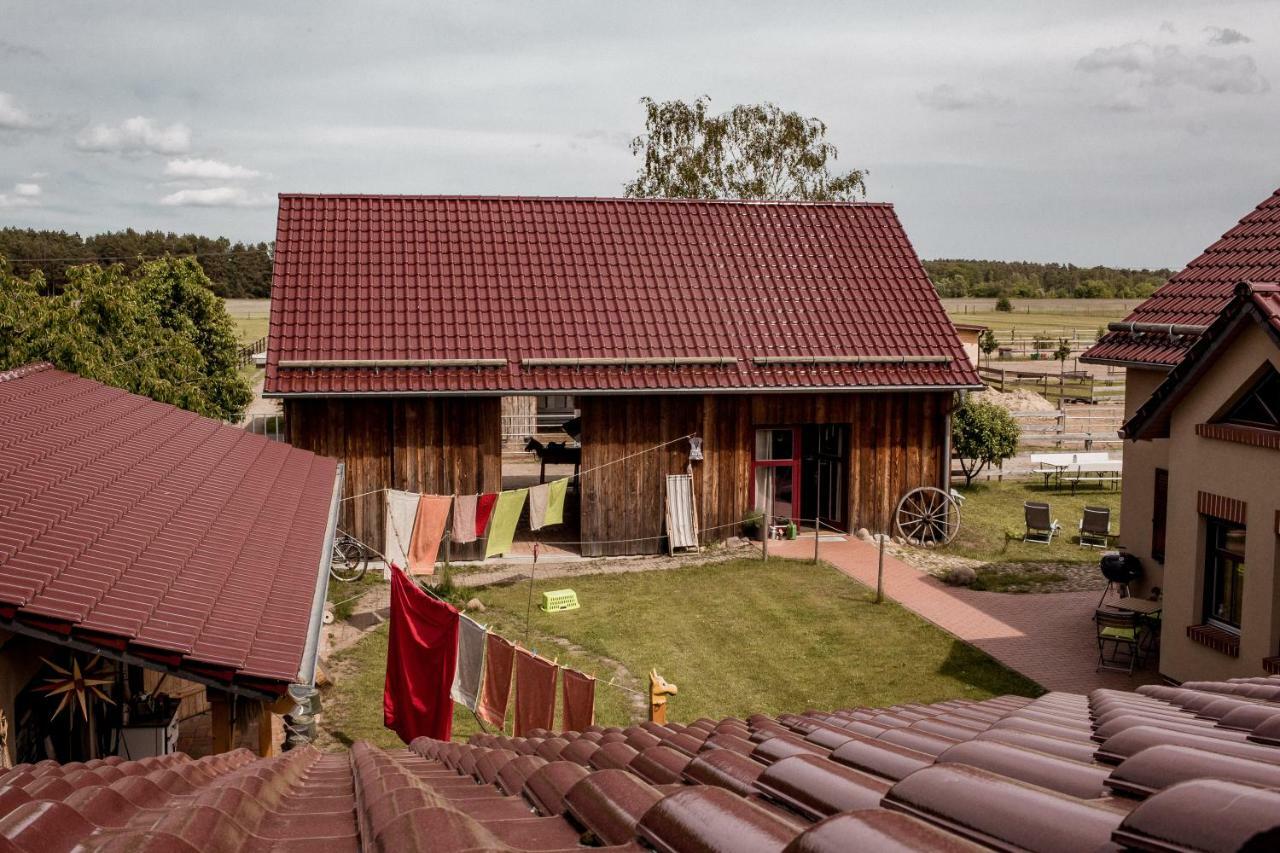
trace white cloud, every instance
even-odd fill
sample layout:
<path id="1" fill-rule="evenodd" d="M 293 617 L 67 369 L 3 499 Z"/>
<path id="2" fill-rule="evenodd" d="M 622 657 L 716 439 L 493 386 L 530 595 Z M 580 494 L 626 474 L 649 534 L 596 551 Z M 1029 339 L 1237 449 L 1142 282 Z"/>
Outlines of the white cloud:
<path id="1" fill-rule="evenodd" d="M 1200 54 L 1189 55 L 1176 45 L 1154 45 L 1144 41 L 1137 41 L 1117 46 L 1097 48 L 1077 61 L 1076 69 L 1088 73 L 1113 71 L 1136 76 L 1142 85 L 1163 88 L 1182 85 L 1218 94 L 1253 94 L 1266 92 L 1270 88 L 1267 80 L 1259 74 L 1256 62 L 1250 55 L 1224 58 Z"/>
<path id="2" fill-rule="evenodd" d="M 939 84 L 930 90 L 918 93 L 918 98 L 924 105 L 933 109 L 948 111 L 956 111 L 1007 107 L 1013 104 L 1011 100 L 985 89 L 963 89 L 947 84 Z"/>
<path id="3" fill-rule="evenodd" d="M 134 154 L 146 153 L 173 154 L 185 153 L 191 147 L 191 131 L 186 125 L 179 122 L 164 126 L 149 117 L 137 116 L 128 119 L 116 126 L 97 124 L 84 129 L 76 138 L 76 146 L 82 150 Z"/>
<path id="4" fill-rule="evenodd" d="M 169 159 L 165 167 L 164 174 L 170 177 L 215 180 L 246 180 L 256 178 L 262 174 L 258 171 L 212 159 L 190 158 Z"/>
<path id="5" fill-rule="evenodd" d="M 270 195 L 252 192 L 242 187 L 223 186 L 200 189 L 183 189 L 160 198 L 160 204 L 167 206 L 213 207 L 258 207 L 271 205 L 275 201 Z"/>
<path id="6" fill-rule="evenodd" d="M 19 104 L 14 96 L 5 92 L 0 92 L 0 129 L 21 130 L 35 129 L 38 125 L 34 117 L 22 107 Z"/>
<path id="7" fill-rule="evenodd" d="M 39 205 L 37 198 L 41 193 L 41 188 L 38 184 L 30 183 L 18 183 L 14 185 L 12 193 L 0 193 L 0 209 L 8 208 L 29 207 Z"/>
<path id="8" fill-rule="evenodd" d="M 1208 43 L 1218 45 L 1229 45 L 1252 42 L 1251 38 L 1238 30 L 1228 27 L 1217 27 L 1211 26 L 1205 28 L 1205 32 L 1209 33 Z"/>

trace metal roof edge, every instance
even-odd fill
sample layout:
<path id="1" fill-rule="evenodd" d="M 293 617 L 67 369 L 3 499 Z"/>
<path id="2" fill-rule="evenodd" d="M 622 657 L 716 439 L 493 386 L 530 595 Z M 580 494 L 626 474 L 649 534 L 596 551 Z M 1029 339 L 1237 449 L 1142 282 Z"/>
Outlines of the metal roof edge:
<path id="1" fill-rule="evenodd" d="M 390 397 L 524 397 L 551 394 L 581 396 L 644 395 L 683 395 L 772 394 L 779 395 L 815 393 L 853 393 L 938 392 L 979 391 L 987 387 L 983 384 L 956 383 L 941 385 L 810 386 L 797 388 L 789 387 L 783 388 L 771 387 L 689 388 L 597 389 L 593 390 L 563 389 L 460 391 L 439 391 L 419 390 L 411 391 L 291 392 L 264 392 L 262 397 L 277 399 Z"/>
<path id="2" fill-rule="evenodd" d="M 1167 372 L 1171 370 L 1175 365 L 1153 362 L 1145 362 L 1133 360 L 1113 359 L 1092 357 L 1082 354 L 1077 360 L 1084 363 L 1128 368 L 1157 370 Z"/>
<path id="3" fill-rule="evenodd" d="M 298 675 L 298 683 L 314 687 L 315 675 L 319 650 L 320 633 L 323 629 L 324 605 L 327 597 L 328 577 L 341 502 L 341 497 L 345 476 L 345 464 L 339 461 L 336 468 L 325 537 L 321 552 L 307 636 Z"/>

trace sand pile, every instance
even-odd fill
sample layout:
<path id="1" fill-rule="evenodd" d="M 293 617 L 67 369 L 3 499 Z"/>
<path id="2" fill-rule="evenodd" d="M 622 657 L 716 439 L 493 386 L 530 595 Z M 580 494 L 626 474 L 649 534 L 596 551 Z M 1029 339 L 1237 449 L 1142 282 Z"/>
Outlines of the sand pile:
<path id="1" fill-rule="evenodd" d="M 1041 412 L 1052 413 L 1057 411 L 1056 405 L 1037 393 L 1024 389 L 1018 389 L 1006 392 L 1002 392 L 992 389 L 986 389 L 979 392 L 975 392 L 970 396 L 977 401 L 994 403 L 1013 412 Z"/>

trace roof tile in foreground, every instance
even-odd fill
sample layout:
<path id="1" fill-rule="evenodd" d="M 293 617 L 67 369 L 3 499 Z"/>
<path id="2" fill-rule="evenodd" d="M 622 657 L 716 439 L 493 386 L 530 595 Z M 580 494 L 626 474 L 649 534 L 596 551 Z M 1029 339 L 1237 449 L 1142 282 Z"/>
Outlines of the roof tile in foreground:
<path id="1" fill-rule="evenodd" d="M 908 387 L 970 387 L 980 383 L 892 207 L 884 204 L 482 197 L 281 195 L 279 206 L 266 386 L 270 394 L 298 394 L 711 391 Z M 491 360 L 492 364 L 286 366 L 298 362 L 424 360 Z M 536 363 L 548 359 L 627 359 L 632 364 L 580 365 Z M 685 360 L 679 364 L 644 363 L 655 358 Z M 813 356 L 833 358 L 830 363 L 812 364 Z M 918 361 L 876 361 L 906 356 Z"/>
<path id="2" fill-rule="evenodd" d="M 0 627 L 39 629 L 174 662 L 179 666 L 224 679 L 285 684 L 296 680 L 311 627 L 314 598 L 336 482 L 337 463 L 218 422 L 52 368 L 36 365 L 0 374 Z"/>
<path id="3" fill-rule="evenodd" d="M 1209 326 L 1231 298 L 1236 284 L 1243 282 L 1280 282 L 1280 190 L 1277 190 L 1127 316 L 1124 322 L 1170 325 Z M 1144 364 L 1164 369 L 1178 363 L 1197 336 L 1120 331 L 1108 333 L 1082 356 L 1084 360 Z"/>
<path id="4" fill-rule="evenodd" d="M 784 715 L 610 728 L 556 734 L 539 730 L 527 737 L 481 734 L 464 743 L 419 739 L 405 749 L 383 750 L 359 741 L 347 753 L 325 755 L 311 748 L 260 761 L 243 751 L 195 761 L 180 755 L 130 762 L 113 759 L 61 766 L 50 762 L 19 766 L 0 777 L 0 850 L 318 850 L 542 850 L 773 851 L 777 853 L 832 853 L 836 851 L 1077 851 L 1081 850 L 1210 851 L 1275 849 L 1280 838 L 1280 744 L 1263 731 L 1280 713 L 1280 679 L 1245 679 L 1173 688 L 1153 685 L 1134 692 L 1099 690 L 1087 696 L 1053 693 L 1033 701 L 1016 697 Z M 897 745 L 884 736 L 915 731 L 951 742 L 936 755 Z M 1142 735 L 1136 751 L 1117 743 L 1133 731 Z M 750 755 L 718 743 L 756 743 Z M 1231 752 L 1243 742 L 1255 750 L 1246 758 Z"/>

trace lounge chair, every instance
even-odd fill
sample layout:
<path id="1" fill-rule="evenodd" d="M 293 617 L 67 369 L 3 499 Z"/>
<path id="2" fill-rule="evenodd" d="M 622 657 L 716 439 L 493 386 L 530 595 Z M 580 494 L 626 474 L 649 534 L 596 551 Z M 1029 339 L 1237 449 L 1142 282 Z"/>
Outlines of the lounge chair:
<path id="1" fill-rule="evenodd" d="M 1083 510 L 1083 515 L 1079 523 L 1079 543 L 1082 548 L 1086 546 L 1104 548 L 1108 547 L 1111 535 L 1110 514 L 1110 508 L 1087 506 Z"/>
<path id="2" fill-rule="evenodd" d="M 1095 613 L 1099 659 L 1095 672 L 1104 669 L 1128 672 L 1131 676 L 1136 665 L 1140 665 L 1142 658 L 1142 642 L 1146 631 L 1137 614 L 1130 612 L 1120 612 L 1098 609 Z"/>
<path id="3" fill-rule="evenodd" d="M 1054 535 L 1061 530 L 1061 526 L 1057 520 L 1052 518 L 1050 508 L 1047 503 L 1027 501 L 1024 505 L 1024 512 L 1026 528 L 1023 541 L 1044 544 L 1051 544 Z"/>

